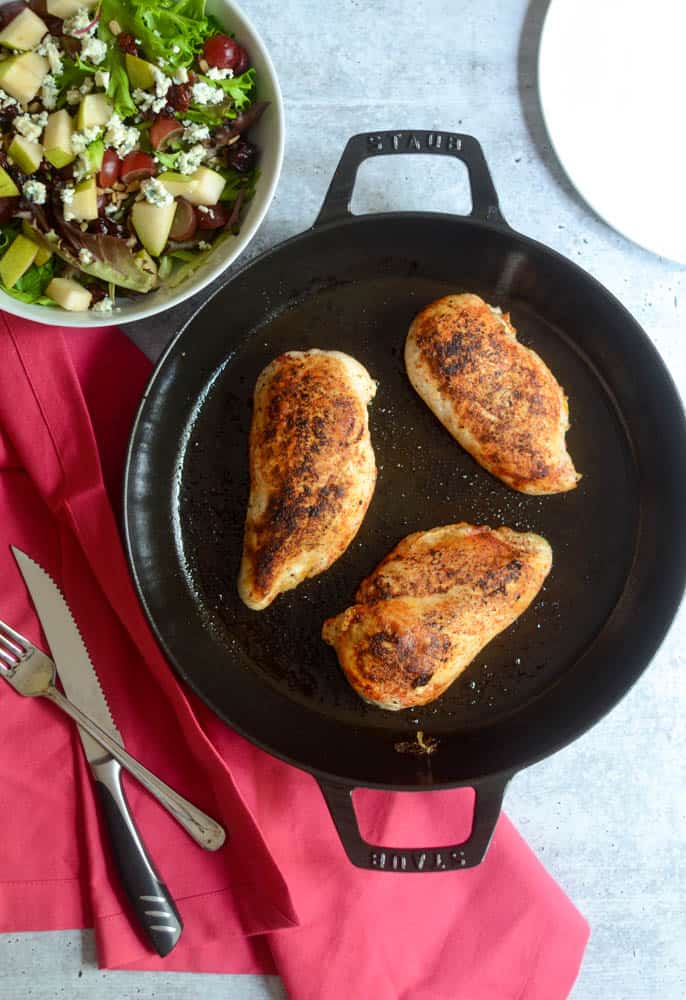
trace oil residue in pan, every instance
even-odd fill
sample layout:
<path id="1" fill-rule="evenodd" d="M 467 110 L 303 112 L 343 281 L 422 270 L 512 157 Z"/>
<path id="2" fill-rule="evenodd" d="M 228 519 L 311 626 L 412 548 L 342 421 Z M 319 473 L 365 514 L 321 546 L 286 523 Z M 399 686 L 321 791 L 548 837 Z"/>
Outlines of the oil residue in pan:
<path id="1" fill-rule="evenodd" d="M 483 725 L 512 713 L 553 684 L 577 659 L 603 627 L 622 591 L 632 559 L 637 521 L 637 487 L 630 443 L 604 385 L 564 332 L 552 327 L 519 301 L 493 301 L 510 310 L 521 341 L 539 351 L 569 395 L 572 424 L 567 445 L 583 478 L 575 492 L 551 497 L 529 497 L 510 490 L 479 467 L 445 431 L 411 387 L 404 370 L 403 347 L 406 331 L 416 312 L 432 299 L 457 290 L 440 281 L 390 275 L 351 285 L 325 287 L 296 302 L 257 329 L 239 345 L 198 408 L 183 458 L 178 523 L 189 571 L 210 625 L 227 649 L 227 660 L 257 671 L 289 697 L 358 725 L 410 730 L 427 723 L 433 733 Z M 265 612 L 250 612 L 239 599 L 236 588 L 248 487 L 247 448 L 253 386 L 261 369 L 281 351 L 314 348 L 346 350 L 364 364 L 380 385 L 369 415 L 379 474 L 376 491 L 363 526 L 347 552 L 326 573 L 279 597 Z M 333 651 L 320 640 L 322 622 L 350 604 L 358 584 L 400 539 L 411 532 L 460 521 L 536 531 L 546 537 L 554 550 L 554 567 L 536 602 L 511 628 L 492 641 L 442 697 L 426 708 L 389 714 L 362 703 L 345 681 Z M 471 288 L 490 300 L 488 289 Z"/>

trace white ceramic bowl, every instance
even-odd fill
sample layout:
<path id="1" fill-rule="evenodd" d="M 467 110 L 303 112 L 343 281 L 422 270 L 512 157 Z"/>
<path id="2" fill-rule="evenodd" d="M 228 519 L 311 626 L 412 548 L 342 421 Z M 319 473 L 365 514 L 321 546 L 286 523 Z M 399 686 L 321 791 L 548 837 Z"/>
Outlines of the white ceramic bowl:
<path id="1" fill-rule="evenodd" d="M 122 304 L 110 315 L 101 318 L 92 312 L 74 313 L 59 308 L 26 304 L 0 291 L 0 309 L 25 318 L 56 326 L 89 327 L 100 325 L 117 325 L 140 320 L 162 312 L 189 298 L 211 282 L 238 257 L 253 237 L 268 209 L 274 195 L 282 164 L 284 144 L 284 111 L 282 97 L 275 70 L 262 39 L 243 11 L 230 0 L 207 0 L 207 8 L 236 38 L 247 49 L 256 72 L 258 99 L 269 101 L 270 105 L 250 134 L 260 149 L 260 175 L 254 196 L 244 214 L 239 235 L 219 246 L 198 270 L 179 286 L 169 290 L 161 289 Z"/>

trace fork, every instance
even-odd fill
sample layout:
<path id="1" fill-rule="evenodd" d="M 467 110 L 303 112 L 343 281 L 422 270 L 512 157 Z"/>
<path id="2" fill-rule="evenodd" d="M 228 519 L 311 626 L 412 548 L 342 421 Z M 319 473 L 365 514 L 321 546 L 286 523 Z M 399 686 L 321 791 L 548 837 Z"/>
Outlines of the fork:
<path id="1" fill-rule="evenodd" d="M 224 829 L 214 820 L 191 803 L 142 765 L 106 732 L 60 692 L 55 685 L 56 669 L 54 661 L 18 632 L 0 620 L 0 675 L 20 694 L 30 697 L 42 696 L 48 698 L 82 727 L 154 796 L 200 846 L 213 852 L 223 845 L 226 835 Z"/>

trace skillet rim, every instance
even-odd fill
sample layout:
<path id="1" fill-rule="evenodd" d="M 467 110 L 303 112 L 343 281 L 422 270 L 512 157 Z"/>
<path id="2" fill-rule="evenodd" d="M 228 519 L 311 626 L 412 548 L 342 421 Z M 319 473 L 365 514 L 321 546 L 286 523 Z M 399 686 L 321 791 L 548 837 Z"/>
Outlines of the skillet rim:
<path id="1" fill-rule="evenodd" d="M 677 535 L 671 554 L 669 592 L 660 606 L 656 605 L 649 628 L 652 636 L 646 655 L 641 655 L 642 665 L 624 673 L 619 690 L 598 704 L 597 696 L 589 699 L 596 706 L 587 719 L 559 738 L 551 739 L 545 750 L 524 756 L 510 766 L 488 770 L 467 780 L 428 780 L 425 773 L 412 783 L 385 781 L 341 774 L 303 761 L 272 745 L 231 719 L 208 698 L 172 652 L 150 609 L 136 561 L 135 541 L 132 535 L 129 487 L 135 462 L 135 448 L 141 424 L 156 383 L 184 336 L 209 303 L 225 292 L 247 272 L 322 233 L 375 223 L 382 226 L 386 222 L 442 222 L 455 226 L 482 230 L 513 239 L 519 247 L 531 250 L 567 269 L 576 280 L 586 284 L 593 294 L 600 296 L 650 356 L 652 377 L 661 379 L 663 391 L 661 405 L 669 403 L 672 434 L 679 438 L 686 455 L 686 412 L 674 379 L 653 341 L 620 300 L 596 278 L 575 262 L 549 246 L 510 227 L 502 218 L 495 223 L 478 217 L 435 212 L 395 212 L 347 215 L 313 225 L 255 256 L 232 272 L 227 282 L 196 310 L 172 339 L 160 356 L 149 378 L 133 421 L 126 449 L 122 490 L 122 525 L 127 559 L 137 595 L 156 640 L 176 673 L 222 721 L 265 752 L 308 773 L 325 782 L 398 791 L 438 790 L 473 785 L 481 781 L 501 777 L 507 780 L 515 773 L 545 759 L 578 739 L 616 707 L 648 668 L 667 635 L 681 603 L 686 585 L 686 534 Z M 674 492 L 680 489 L 682 502 L 686 508 L 686 471 L 677 476 L 676 466 L 670 489 Z M 635 554 L 625 580 L 630 582 L 635 570 Z M 592 649 L 593 644 L 577 658 L 577 663 Z M 641 525 L 639 517 L 636 538 L 640 537 Z M 616 611 L 616 607 L 607 618 L 608 623 Z M 596 378 L 603 376 L 595 369 Z"/>

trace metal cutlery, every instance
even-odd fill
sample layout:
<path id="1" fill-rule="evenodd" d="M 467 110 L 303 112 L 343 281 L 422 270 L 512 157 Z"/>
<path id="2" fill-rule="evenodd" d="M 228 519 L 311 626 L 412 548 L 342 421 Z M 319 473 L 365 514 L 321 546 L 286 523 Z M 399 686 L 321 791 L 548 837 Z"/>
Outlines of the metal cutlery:
<path id="1" fill-rule="evenodd" d="M 168 954 L 179 940 L 184 926 L 172 896 L 149 856 L 133 820 L 121 781 L 122 765 L 137 777 L 203 847 L 215 850 L 224 842 L 225 834 L 221 827 L 146 769 L 124 750 L 122 737 L 115 725 L 90 657 L 68 605 L 56 583 L 37 563 L 13 545 L 12 551 L 35 606 L 55 662 L 13 629 L 4 626 L 0 643 L 0 674 L 23 694 L 46 696 L 79 722 L 80 737 L 101 802 L 115 863 L 124 888 L 140 924 L 156 952 L 162 956 Z M 67 697 L 62 696 L 54 685 L 55 667 Z"/>
<path id="2" fill-rule="evenodd" d="M 218 823 L 187 800 L 146 768 L 55 687 L 56 672 L 55 662 L 21 634 L 0 620 L 0 661 L 0 673 L 20 694 L 31 697 L 44 695 L 74 720 L 105 749 L 158 800 L 200 846 L 211 851 L 217 850 L 225 842 L 225 831 Z"/>

